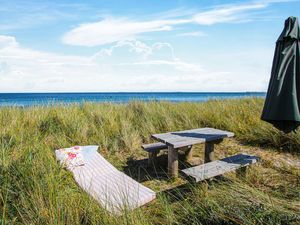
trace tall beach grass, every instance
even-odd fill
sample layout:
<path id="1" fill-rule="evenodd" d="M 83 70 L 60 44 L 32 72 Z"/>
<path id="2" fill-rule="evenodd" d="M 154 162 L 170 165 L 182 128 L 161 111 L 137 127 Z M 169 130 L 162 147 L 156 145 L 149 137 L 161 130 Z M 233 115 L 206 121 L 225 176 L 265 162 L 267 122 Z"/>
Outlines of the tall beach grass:
<path id="1" fill-rule="evenodd" d="M 232 100 L 213 100 L 203 103 L 140 102 L 136 101 L 125 104 L 104 104 L 88 103 L 77 105 L 44 107 L 40 106 L 26 108 L 8 107 L 0 107 L 0 220 L 2 224 L 300 224 L 300 136 L 299 132 L 286 135 L 278 131 L 270 125 L 260 120 L 260 115 L 264 99 L 254 98 Z M 140 162 L 147 156 L 140 148 L 141 144 L 151 142 L 150 134 L 196 128 L 200 127 L 212 127 L 231 131 L 235 133 L 235 138 L 223 142 L 216 147 L 217 157 L 223 157 L 244 151 L 261 156 L 261 162 L 250 169 L 245 180 L 236 179 L 234 174 L 225 175 L 226 179 L 195 184 L 188 183 L 184 179 L 172 180 L 166 178 L 158 171 L 150 171 Z M 158 192 L 156 200 L 143 207 L 118 217 L 109 214 L 77 186 L 71 174 L 60 167 L 54 158 L 54 149 L 76 145 L 92 145 L 100 145 L 99 152 L 119 169 L 131 175 L 140 182 Z M 195 146 L 195 155 L 201 158 L 203 153 L 203 145 Z"/>

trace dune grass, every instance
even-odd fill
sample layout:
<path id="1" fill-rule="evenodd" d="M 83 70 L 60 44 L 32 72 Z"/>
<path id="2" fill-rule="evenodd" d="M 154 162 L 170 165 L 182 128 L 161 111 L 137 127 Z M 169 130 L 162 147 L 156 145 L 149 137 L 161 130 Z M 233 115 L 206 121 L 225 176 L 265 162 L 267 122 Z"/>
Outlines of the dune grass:
<path id="1" fill-rule="evenodd" d="M 259 119 L 264 99 L 250 98 L 235 100 L 212 100 L 204 103 L 134 102 L 127 104 L 98 104 L 88 103 L 81 105 L 21 108 L 11 107 L 0 107 L 0 220 L 2 224 L 299 224 L 300 218 L 300 132 L 285 135 Z M 216 147 L 216 156 L 220 158 L 241 152 L 246 152 L 260 156 L 262 160 L 259 164 L 251 167 L 245 180 L 236 179 L 234 173 L 227 174 L 224 179 L 194 184 L 189 183 L 182 179 L 173 180 L 167 179 L 159 168 L 149 171 L 142 162 L 146 155 L 140 148 L 141 144 L 151 142 L 150 134 L 155 133 L 195 128 L 200 127 L 212 127 L 235 132 L 236 138 L 226 140 Z M 77 186 L 71 174 L 61 168 L 55 160 L 54 149 L 76 145 L 90 145 L 92 144 L 100 145 L 99 152 L 119 169 L 124 171 L 140 182 L 158 192 L 156 200 L 143 207 L 118 217 L 109 214 Z M 194 152 L 197 157 L 203 158 L 203 145 L 197 145 Z"/>

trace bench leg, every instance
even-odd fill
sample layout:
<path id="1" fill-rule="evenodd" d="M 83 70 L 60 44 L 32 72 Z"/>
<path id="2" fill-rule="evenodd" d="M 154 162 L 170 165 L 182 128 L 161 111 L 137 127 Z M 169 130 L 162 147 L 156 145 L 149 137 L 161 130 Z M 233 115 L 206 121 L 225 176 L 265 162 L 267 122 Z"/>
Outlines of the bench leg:
<path id="1" fill-rule="evenodd" d="M 245 179 L 247 174 L 247 167 L 245 166 L 246 167 L 242 167 L 236 170 L 236 174 L 239 179 Z"/>
<path id="2" fill-rule="evenodd" d="M 208 163 L 209 162 L 214 161 L 214 142 L 206 142 L 205 145 L 205 150 L 204 163 Z"/>
<path id="3" fill-rule="evenodd" d="M 158 151 L 154 151 L 156 152 L 149 152 L 148 155 L 148 166 L 151 167 L 156 165 L 157 159 Z"/>
<path id="4" fill-rule="evenodd" d="M 168 172 L 169 176 L 173 178 L 177 178 L 178 176 L 178 149 L 175 149 L 171 147 L 168 147 Z"/>
<path id="5" fill-rule="evenodd" d="M 188 146 L 185 150 L 185 160 L 188 161 L 192 159 L 193 157 L 193 155 L 192 146 Z"/>

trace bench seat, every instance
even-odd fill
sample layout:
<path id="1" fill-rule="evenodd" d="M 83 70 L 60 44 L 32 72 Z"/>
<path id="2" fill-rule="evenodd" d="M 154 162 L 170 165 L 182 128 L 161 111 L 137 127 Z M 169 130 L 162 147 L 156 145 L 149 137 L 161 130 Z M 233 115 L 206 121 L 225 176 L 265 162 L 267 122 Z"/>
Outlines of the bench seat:
<path id="1" fill-rule="evenodd" d="M 161 150 L 166 150 L 168 149 L 167 145 L 163 143 L 157 142 L 158 143 L 144 144 L 143 143 L 142 148 L 146 151 L 148 152 L 148 166 L 150 167 L 156 164 L 156 161 L 157 155 L 160 151 Z"/>
<path id="2" fill-rule="evenodd" d="M 166 144 L 158 142 L 157 143 L 145 144 L 142 145 L 142 147 L 145 151 L 150 152 L 157 152 L 161 150 L 166 149 L 168 148 Z"/>
<path id="3" fill-rule="evenodd" d="M 157 156 L 161 150 L 168 150 L 168 146 L 165 144 L 160 142 L 156 142 L 156 143 L 147 144 L 143 144 L 142 147 L 144 150 L 148 152 L 148 165 L 151 166 L 155 165 L 156 164 L 156 160 Z M 187 146 L 187 147 L 180 149 L 186 152 L 186 159 L 188 159 L 192 156 L 191 151 L 192 146 Z"/>
<path id="4" fill-rule="evenodd" d="M 255 163 L 259 161 L 259 157 L 246 154 L 242 153 L 243 154 L 239 154 L 219 160 L 214 161 L 193 167 L 182 170 L 181 172 L 185 175 L 197 182 L 224 174 L 224 173 L 242 169 L 241 171 L 245 172 L 245 167 Z"/>

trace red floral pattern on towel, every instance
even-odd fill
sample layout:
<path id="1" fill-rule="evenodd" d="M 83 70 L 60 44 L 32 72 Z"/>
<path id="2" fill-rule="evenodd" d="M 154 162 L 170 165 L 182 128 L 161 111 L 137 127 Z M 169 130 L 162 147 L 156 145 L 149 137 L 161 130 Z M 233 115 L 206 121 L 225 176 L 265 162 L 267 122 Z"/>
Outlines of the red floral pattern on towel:
<path id="1" fill-rule="evenodd" d="M 55 151 L 57 159 L 61 162 L 61 164 L 67 167 L 73 167 L 80 166 L 84 165 L 84 160 L 83 156 L 81 152 L 81 147 L 79 146 L 74 146 L 70 148 L 63 148 Z"/>

